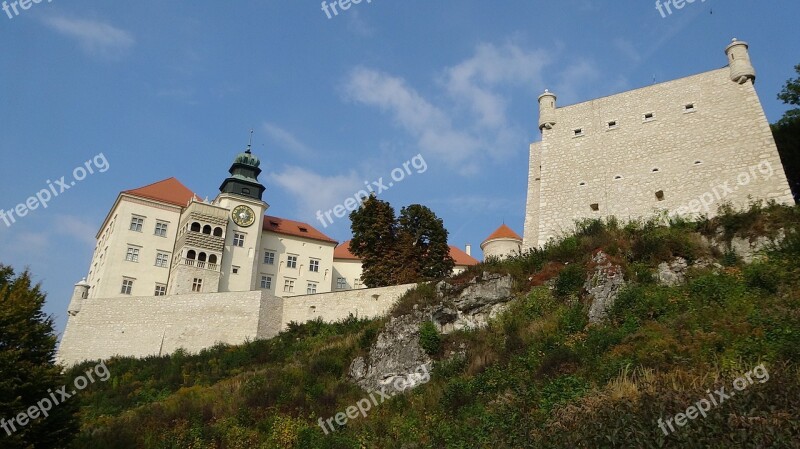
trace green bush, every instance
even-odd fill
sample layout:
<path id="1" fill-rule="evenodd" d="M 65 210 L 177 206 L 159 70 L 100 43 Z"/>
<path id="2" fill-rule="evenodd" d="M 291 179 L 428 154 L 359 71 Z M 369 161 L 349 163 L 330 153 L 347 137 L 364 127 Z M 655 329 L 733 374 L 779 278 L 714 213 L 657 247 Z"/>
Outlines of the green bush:
<path id="1" fill-rule="evenodd" d="M 429 355 L 438 355 L 442 348 L 442 341 L 441 336 L 435 324 L 430 321 L 426 321 L 421 324 L 420 329 L 419 342 L 424 351 Z"/>

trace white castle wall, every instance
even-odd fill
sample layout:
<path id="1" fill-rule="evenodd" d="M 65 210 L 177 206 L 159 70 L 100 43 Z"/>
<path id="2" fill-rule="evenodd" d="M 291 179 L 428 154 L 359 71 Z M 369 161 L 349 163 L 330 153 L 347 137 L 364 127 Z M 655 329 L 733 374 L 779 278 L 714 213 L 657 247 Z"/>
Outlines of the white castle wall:
<path id="1" fill-rule="evenodd" d="M 321 317 L 325 322 L 334 322 L 346 318 L 351 314 L 363 318 L 375 318 L 386 314 L 400 297 L 416 284 L 406 284 L 381 288 L 355 290 L 285 298 L 278 298 L 265 291 L 235 292 L 148 297 L 92 298 L 83 301 L 79 312 L 69 319 L 58 350 L 57 361 L 68 366 L 87 360 L 105 359 L 116 355 L 138 357 L 171 353 L 180 348 L 195 353 L 219 343 L 240 344 L 248 340 L 274 337 L 292 321 L 301 323 Z"/>
<path id="2" fill-rule="evenodd" d="M 524 240 L 525 248 L 543 245 L 548 239 L 573 230 L 575 220 L 613 216 L 624 220 L 653 215 L 656 211 L 708 213 L 712 217 L 723 200 L 738 206 L 746 206 L 750 197 L 792 204 L 792 197 L 770 129 L 753 84 L 749 81 L 739 84 L 731 80 L 731 71 L 725 68 L 548 111 L 554 126 L 542 129 L 542 141 L 532 146 Z M 701 199 L 713 198 L 707 208 L 699 203 Z M 644 120 L 645 113 L 654 113 L 654 120 Z M 768 176 L 756 167 L 772 168 Z M 737 181 L 745 176 L 751 179 L 744 185 Z M 686 111 L 687 104 L 694 104 L 694 111 Z M 582 129 L 582 136 L 575 136 L 575 129 Z M 664 192 L 661 200 L 655 195 L 658 191 Z M 616 126 L 609 130 L 610 121 L 616 122 Z M 598 210 L 592 210 L 591 204 L 598 204 Z M 723 190 L 725 183 L 731 190 Z"/>

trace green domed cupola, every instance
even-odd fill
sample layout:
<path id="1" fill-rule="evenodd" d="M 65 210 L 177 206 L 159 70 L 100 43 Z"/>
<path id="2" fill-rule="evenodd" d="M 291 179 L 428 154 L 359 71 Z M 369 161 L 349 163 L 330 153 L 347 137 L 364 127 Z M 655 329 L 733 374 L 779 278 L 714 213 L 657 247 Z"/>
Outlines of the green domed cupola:
<path id="1" fill-rule="evenodd" d="M 251 153 L 251 143 L 249 143 L 245 151 L 236 156 L 229 170 L 230 176 L 222 184 L 220 188 L 220 192 L 225 193 L 230 193 L 261 200 L 265 187 L 258 180 L 258 176 L 261 172 L 259 158 Z M 252 130 L 251 132 L 251 141 L 252 143 Z"/>

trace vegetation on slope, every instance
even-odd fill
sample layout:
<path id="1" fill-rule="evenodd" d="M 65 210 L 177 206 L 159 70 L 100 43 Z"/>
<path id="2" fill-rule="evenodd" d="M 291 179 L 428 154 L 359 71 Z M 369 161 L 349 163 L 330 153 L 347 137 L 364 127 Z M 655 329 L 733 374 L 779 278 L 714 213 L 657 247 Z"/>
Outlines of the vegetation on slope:
<path id="1" fill-rule="evenodd" d="M 106 362 L 113 377 L 80 393 L 82 429 L 74 448 L 608 448 L 796 447 L 799 436 L 800 371 L 796 361 L 800 355 L 800 208 L 755 205 L 744 212 L 725 211 L 719 218 L 694 222 L 676 221 L 667 227 L 652 221 L 623 225 L 613 220 L 581 222 L 574 234 L 543 248 L 503 262 L 493 261 L 474 268 L 451 282 L 465 281 L 484 270 L 513 274 L 519 294 L 508 310 L 484 329 L 439 336 L 433 328 L 425 330 L 425 349 L 437 359 L 430 382 L 373 407 L 365 418 L 360 416 L 326 434 L 317 424 L 367 396 L 346 379 L 350 362 L 369 348 L 384 325 L 384 320 L 295 325 L 275 339 L 231 347 L 217 347 L 197 355 L 178 354 L 144 360 L 116 359 Z M 592 267 L 592 256 L 601 250 L 622 267 L 628 282 L 602 325 L 589 325 L 582 285 Z M 733 380 L 763 363 L 769 375 L 720 405 L 665 436 L 657 421 L 671 418 L 724 385 L 730 393 Z M 734 252 L 720 252 L 704 243 L 702 236 L 778 236 L 782 229 L 786 237 L 761 260 L 745 266 Z M 654 274 L 657 265 L 676 256 L 692 262 L 707 259 L 723 266 L 690 267 L 685 284 L 673 287 L 658 286 Z M 424 284 L 403 298 L 394 313 L 437 301 L 433 286 Z M 75 376 L 94 364 L 88 363 L 69 372 Z"/>

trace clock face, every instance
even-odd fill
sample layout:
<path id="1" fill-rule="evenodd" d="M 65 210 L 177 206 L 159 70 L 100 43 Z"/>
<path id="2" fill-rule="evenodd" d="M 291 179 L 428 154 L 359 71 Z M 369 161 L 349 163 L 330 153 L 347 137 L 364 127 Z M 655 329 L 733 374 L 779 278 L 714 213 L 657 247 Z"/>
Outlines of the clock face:
<path id="1" fill-rule="evenodd" d="M 232 214 L 232 218 L 234 222 L 238 225 L 242 227 L 248 227 L 254 223 L 255 219 L 255 214 L 253 210 L 249 207 L 245 205 L 239 205 L 233 209 Z"/>

